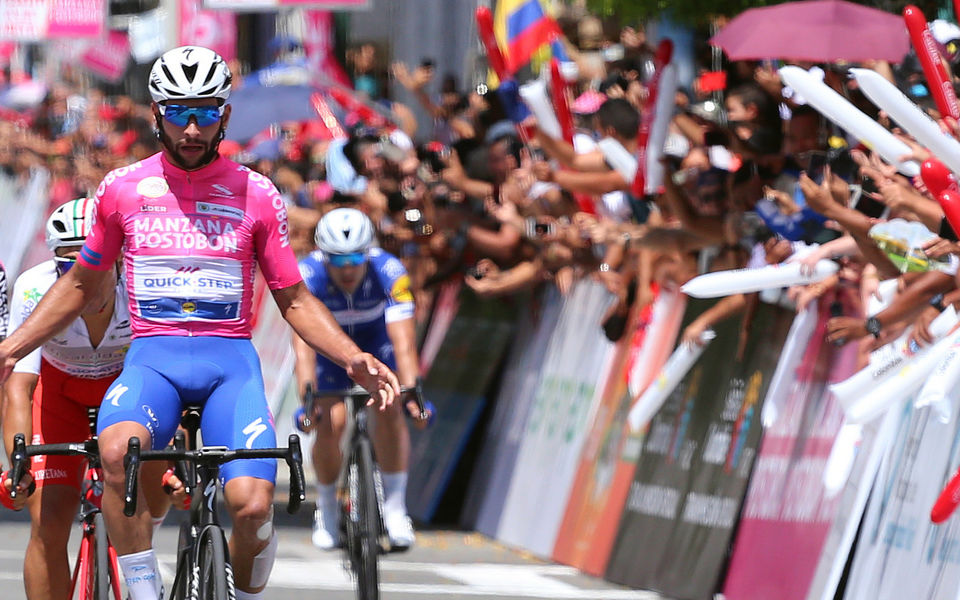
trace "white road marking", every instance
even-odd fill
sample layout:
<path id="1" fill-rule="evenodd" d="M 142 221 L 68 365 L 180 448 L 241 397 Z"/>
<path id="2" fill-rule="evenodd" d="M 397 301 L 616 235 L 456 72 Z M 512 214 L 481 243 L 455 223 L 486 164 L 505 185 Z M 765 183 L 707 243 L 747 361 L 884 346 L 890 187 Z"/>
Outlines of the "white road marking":
<path id="1" fill-rule="evenodd" d="M 396 594 L 409 594 L 421 597 L 458 596 L 496 597 L 509 596 L 537 599 L 622 600 L 661 600 L 661 596 L 652 592 L 621 589 L 585 589 L 554 577 L 572 576 L 580 574 L 575 568 L 560 565 L 475 563 L 447 564 L 399 561 L 388 559 L 381 562 L 382 581 L 380 591 Z M 267 588 L 310 589 L 332 591 L 351 591 L 355 584 L 344 569 L 338 554 L 329 557 L 294 559 L 278 557 Z M 402 573 L 429 574 L 449 581 L 434 583 L 398 583 L 389 581 L 392 575 Z M 158 554 L 162 577 L 167 585 L 172 584 L 176 558 L 174 554 Z M 23 552 L 0 549 L 0 559 L 23 561 Z M 18 567 L 17 572 L 0 571 L 0 581 L 23 581 Z"/>

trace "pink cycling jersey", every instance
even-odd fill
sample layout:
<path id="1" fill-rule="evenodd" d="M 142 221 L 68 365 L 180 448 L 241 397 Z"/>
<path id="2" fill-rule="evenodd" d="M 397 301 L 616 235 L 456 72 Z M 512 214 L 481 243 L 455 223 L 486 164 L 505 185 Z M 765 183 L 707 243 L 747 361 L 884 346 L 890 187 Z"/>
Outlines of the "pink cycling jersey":
<path id="1" fill-rule="evenodd" d="M 270 289 L 280 289 L 302 281 L 289 242 L 285 204 L 270 179 L 222 157 L 200 169 L 188 172 L 171 164 L 161 152 L 144 160 L 108 173 L 97 189 L 95 223 L 81 251 L 79 261 L 88 268 L 102 271 L 111 267 L 123 249 L 133 337 L 158 335 L 250 338 L 255 263 L 260 265 Z"/>

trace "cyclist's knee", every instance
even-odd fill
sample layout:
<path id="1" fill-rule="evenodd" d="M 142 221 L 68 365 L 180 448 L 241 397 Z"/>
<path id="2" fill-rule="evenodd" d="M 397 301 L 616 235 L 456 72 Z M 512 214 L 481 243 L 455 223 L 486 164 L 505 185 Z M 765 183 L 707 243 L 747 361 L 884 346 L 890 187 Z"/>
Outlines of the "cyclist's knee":
<path id="1" fill-rule="evenodd" d="M 273 484 L 268 481 L 252 477 L 238 477 L 228 481 L 224 489 L 224 495 L 227 508 L 233 518 L 234 526 L 249 532 L 258 530 L 266 523 L 272 523 L 273 495 Z M 269 531 L 262 539 L 266 542 L 269 538 Z"/>
<path id="2" fill-rule="evenodd" d="M 124 481 L 124 458 L 127 452 L 128 442 L 131 437 L 139 437 L 142 449 L 151 449 L 151 440 L 148 430 L 141 425 L 133 422 L 122 422 L 108 427 L 102 431 L 98 439 L 101 462 L 106 486 L 122 486 Z"/>

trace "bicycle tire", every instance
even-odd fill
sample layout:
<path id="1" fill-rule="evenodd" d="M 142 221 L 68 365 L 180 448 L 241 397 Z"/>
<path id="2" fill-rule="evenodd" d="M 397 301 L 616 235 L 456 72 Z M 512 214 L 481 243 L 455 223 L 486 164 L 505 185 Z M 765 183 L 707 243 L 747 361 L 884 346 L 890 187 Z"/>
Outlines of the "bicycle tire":
<path id="1" fill-rule="evenodd" d="M 109 600 L 111 587 L 110 574 L 109 544 L 103 515 L 97 511 L 93 517 L 94 536 L 92 541 L 94 545 L 92 572 L 94 578 L 93 585 L 93 599 L 98 600 Z"/>
<path id="2" fill-rule="evenodd" d="M 199 546 L 195 574 L 200 578 L 195 589 L 199 589 L 199 600 L 232 600 L 236 596 L 232 593 L 232 576 L 228 562 L 223 532 L 218 526 L 207 526 L 201 533 L 198 539 Z"/>
<path id="3" fill-rule="evenodd" d="M 374 477 L 374 463 L 371 443 L 368 438 L 362 437 L 357 441 L 351 456 L 350 474 L 356 481 L 350 486 L 352 507 L 356 509 L 350 517 L 354 537 L 351 549 L 351 561 L 357 582 L 358 600 L 379 600 L 379 569 L 378 565 L 380 546 L 380 517 Z"/>

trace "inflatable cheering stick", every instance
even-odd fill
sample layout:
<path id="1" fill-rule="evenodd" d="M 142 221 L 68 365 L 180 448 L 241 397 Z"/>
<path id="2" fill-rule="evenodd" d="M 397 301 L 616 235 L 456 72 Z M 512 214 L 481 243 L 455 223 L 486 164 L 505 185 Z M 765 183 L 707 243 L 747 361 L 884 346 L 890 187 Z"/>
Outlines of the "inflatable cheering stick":
<path id="1" fill-rule="evenodd" d="M 930 514 L 930 518 L 933 523 L 941 523 L 949 518 L 960 503 L 960 470 L 958 470 L 951 479 L 941 493 L 933 506 Z"/>
<path id="2" fill-rule="evenodd" d="M 947 221 L 954 232 L 960 232 L 960 193 L 955 189 L 947 189 L 942 191 L 937 198 L 945 214 Z"/>
<path id="3" fill-rule="evenodd" d="M 953 87 L 934 38 L 928 26 L 923 12 L 917 7 L 913 5 L 907 5 L 902 12 L 914 49 L 920 62 L 930 90 L 937 107 L 942 116 L 949 116 L 955 119 L 960 119 L 960 107 Z"/>
<path id="4" fill-rule="evenodd" d="M 875 105 L 883 110 L 921 144 L 927 148 L 956 174 L 960 174 L 960 142 L 944 132 L 937 123 L 915 104 L 892 83 L 875 71 L 868 69 L 851 68 L 850 72 L 857 81 L 862 91 Z"/>
<path id="5" fill-rule="evenodd" d="M 646 181 L 647 177 L 647 147 L 651 129 L 654 120 L 659 88 L 659 82 L 662 76 L 664 68 L 669 64 L 672 58 L 673 48 L 672 39 L 662 39 L 658 46 L 654 58 L 655 73 L 648 85 L 648 95 L 641 118 L 637 136 L 638 160 L 639 167 L 632 182 L 631 191 L 632 195 L 637 198 L 642 198 L 648 188 Z"/>
<path id="6" fill-rule="evenodd" d="M 943 163 L 936 159 L 931 158 L 924 161 L 921 165 L 921 178 L 927 189 L 934 198 L 939 197 L 941 193 L 949 189 L 957 190 L 957 181 L 956 177 Z"/>
<path id="7" fill-rule="evenodd" d="M 490 67 L 496 74 L 501 82 L 509 77 L 506 62 L 497 43 L 493 25 L 493 16 L 491 10 L 487 7 L 480 7 L 476 9 L 475 16 L 478 30 L 478 34 L 485 48 L 487 55 L 487 60 Z"/>

